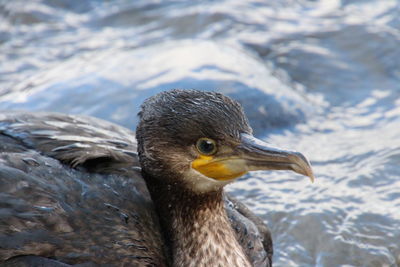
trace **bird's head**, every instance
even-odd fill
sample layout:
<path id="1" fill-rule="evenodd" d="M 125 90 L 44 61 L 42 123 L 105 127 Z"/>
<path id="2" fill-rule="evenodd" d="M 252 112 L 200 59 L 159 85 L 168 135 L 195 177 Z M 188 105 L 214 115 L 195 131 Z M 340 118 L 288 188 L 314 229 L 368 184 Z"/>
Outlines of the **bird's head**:
<path id="1" fill-rule="evenodd" d="M 172 90 L 157 94 L 144 102 L 139 113 L 140 121 L 138 125 L 136 134 L 140 161 L 145 177 L 150 176 L 156 179 L 158 183 L 172 185 L 179 184 L 196 193 L 204 193 L 221 189 L 223 186 L 250 171 L 261 170 L 290 170 L 308 176 L 313 180 L 313 173 L 309 162 L 301 153 L 274 148 L 252 136 L 252 130 L 240 104 L 230 98 L 218 93 L 192 90 Z"/>

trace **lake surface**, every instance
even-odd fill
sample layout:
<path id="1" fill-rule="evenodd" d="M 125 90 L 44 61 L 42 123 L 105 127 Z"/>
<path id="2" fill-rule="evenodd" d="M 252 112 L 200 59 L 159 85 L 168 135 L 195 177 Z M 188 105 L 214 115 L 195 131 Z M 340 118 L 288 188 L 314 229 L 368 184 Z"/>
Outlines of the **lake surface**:
<path id="1" fill-rule="evenodd" d="M 316 181 L 312 184 L 305 178 L 290 172 L 257 172 L 246 176 L 227 189 L 264 219 L 272 230 L 275 247 L 274 266 L 400 266 L 400 1 L 360 0 L 199 1 L 130 1 L 6 0 L 0 0 L 0 109 L 44 110 L 97 116 L 134 129 L 137 122 L 136 114 L 142 101 L 155 93 L 172 88 L 192 88 L 218 91 L 231 96 L 242 103 L 257 136 L 275 145 L 300 151 L 308 156 L 314 167 Z"/>

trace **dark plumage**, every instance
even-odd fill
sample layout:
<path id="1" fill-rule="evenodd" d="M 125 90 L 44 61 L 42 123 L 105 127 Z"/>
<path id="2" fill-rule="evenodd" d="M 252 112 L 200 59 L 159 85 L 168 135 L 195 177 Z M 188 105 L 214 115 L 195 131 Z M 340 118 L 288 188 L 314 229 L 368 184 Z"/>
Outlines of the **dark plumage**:
<path id="1" fill-rule="evenodd" d="M 215 266 L 219 264 L 266 266 L 271 265 L 272 243 L 267 227 L 244 206 L 223 194 L 223 186 L 242 173 L 235 169 L 244 168 L 248 171 L 267 168 L 265 164 L 268 157 L 268 168 L 293 170 L 300 173 L 312 176 L 308 162 L 301 154 L 275 150 L 267 151 L 251 139 L 251 129 L 238 103 L 220 94 L 186 90 L 175 90 L 159 94 L 147 100 L 142 106 L 136 135 L 138 142 L 138 158 L 133 132 L 102 120 L 81 116 L 72 116 L 50 113 L 34 113 L 4 112 L 0 114 L 0 261 L 5 266 L 32 266 L 34 262 L 49 266 L 66 266 L 63 264 L 106 264 L 126 266 Z M 196 148 L 196 141 L 205 137 L 210 138 L 219 148 L 214 155 L 202 155 Z M 41 257 L 24 257 L 24 255 L 35 255 Z M 265 157 L 263 162 L 256 157 Z"/>

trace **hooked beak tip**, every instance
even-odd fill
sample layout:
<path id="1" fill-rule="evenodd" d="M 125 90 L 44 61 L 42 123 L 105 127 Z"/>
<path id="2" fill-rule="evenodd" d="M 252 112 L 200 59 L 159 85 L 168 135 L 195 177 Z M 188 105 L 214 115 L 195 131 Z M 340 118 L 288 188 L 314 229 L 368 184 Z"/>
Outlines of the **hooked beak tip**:
<path id="1" fill-rule="evenodd" d="M 307 174 L 305 175 L 308 176 L 310 179 L 311 183 L 314 183 L 315 179 L 315 177 L 312 171 Z"/>
<path id="2" fill-rule="evenodd" d="M 293 170 L 298 173 L 309 177 L 312 183 L 314 183 L 315 179 L 314 173 L 313 172 L 312 167 L 310 163 L 306 157 L 302 154 L 298 152 L 294 152 L 293 155 L 294 158 L 292 159 L 294 163 Z"/>

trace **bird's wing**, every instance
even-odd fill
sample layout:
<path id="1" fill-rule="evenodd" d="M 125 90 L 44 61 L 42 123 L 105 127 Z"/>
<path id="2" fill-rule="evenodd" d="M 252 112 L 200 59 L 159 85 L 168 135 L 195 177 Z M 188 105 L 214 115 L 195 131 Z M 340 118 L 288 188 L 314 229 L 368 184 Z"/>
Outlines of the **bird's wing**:
<path id="1" fill-rule="evenodd" d="M 244 249 L 245 252 L 254 266 L 261 267 L 268 267 L 272 266 L 273 244 L 271 234 L 269 229 L 262 219 L 258 217 L 248 208 L 242 203 L 233 197 L 227 194 L 225 198 L 225 205 L 229 219 L 236 234 L 238 240 Z"/>
<path id="2" fill-rule="evenodd" d="M 93 118 L 55 114 L 43 114 L 9 113 L 1 112 L 0 117 L 0 262 L 21 255 L 38 255 L 56 259 L 69 264 L 92 262 L 100 264 L 119 264 L 129 266 L 164 266 L 167 261 L 162 235 L 154 208 L 146 186 L 137 169 L 131 167 L 138 165 L 133 133 L 121 127 Z M 102 173 L 85 171 L 97 169 Z"/>

